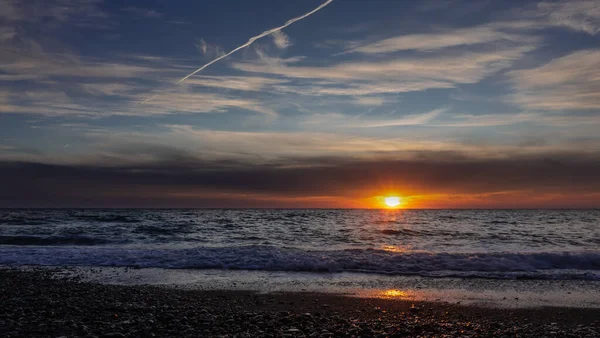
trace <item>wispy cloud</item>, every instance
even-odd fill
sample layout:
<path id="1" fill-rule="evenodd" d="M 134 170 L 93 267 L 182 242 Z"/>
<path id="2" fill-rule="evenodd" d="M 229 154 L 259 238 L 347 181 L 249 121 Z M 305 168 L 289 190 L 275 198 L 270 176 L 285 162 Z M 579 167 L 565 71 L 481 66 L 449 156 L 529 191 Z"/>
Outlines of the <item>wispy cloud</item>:
<path id="1" fill-rule="evenodd" d="M 269 86 L 287 83 L 287 80 L 256 76 L 198 76 L 186 82 L 187 85 L 227 89 L 231 90 L 250 91 L 261 91 Z"/>
<path id="2" fill-rule="evenodd" d="M 58 22 L 79 25 L 89 25 L 93 21 L 99 18 L 106 18 L 107 14 L 100 9 L 99 5 L 103 0 L 28 0 L 26 4 L 18 0 L 2 0 L 0 3 L 1 8 L 0 17 L 6 22 L 12 23 L 19 22 L 39 22 L 52 20 Z"/>
<path id="3" fill-rule="evenodd" d="M 595 0 L 574 0 L 566 1 L 540 2 L 537 6 L 537 15 L 548 18 L 550 24 L 569 28 L 576 31 L 582 31 L 592 35 L 600 34 L 600 3 Z"/>
<path id="4" fill-rule="evenodd" d="M 532 121 L 539 121 L 540 114 L 532 113 L 519 113 L 517 114 L 485 114 L 481 115 L 465 114 L 453 115 L 450 119 L 434 124 L 434 126 L 443 127 L 482 127 L 503 126 Z"/>
<path id="5" fill-rule="evenodd" d="M 130 13 L 138 17 L 153 18 L 159 18 L 163 16 L 163 14 L 158 12 L 154 10 L 144 8 L 132 7 L 127 7 L 122 9 L 122 11 Z"/>
<path id="6" fill-rule="evenodd" d="M 385 99 L 381 97 L 373 96 L 359 96 L 354 99 L 354 103 L 365 106 L 377 106 L 382 105 L 385 101 Z"/>
<path id="7" fill-rule="evenodd" d="M 293 158 L 309 158 L 323 156 L 335 156 L 340 153 L 350 153 L 356 156 L 369 156 L 373 154 L 409 150 L 426 146 L 415 143 L 401 142 L 397 139 L 389 139 L 378 137 L 357 136 L 349 134 L 301 131 L 289 132 L 257 132 L 202 129 L 190 125 L 165 125 L 163 131 L 155 131 L 151 133 L 109 132 L 91 133 L 88 137 L 93 140 L 96 148 L 93 156 L 100 154 L 119 163 L 131 163 L 155 160 L 161 153 L 157 147 L 162 144 L 167 144 L 178 152 L 194 158 L 211 159 L 233 159 L 258 163 L 268 163 L 272 161 L 282 161 L 287 165 L 294 164 Z"/>
<path id="8" fill-rule="evenodd" d="M 13 27 L 4 27 L 0 26 L 0 43 L 3 43 L 12 40 L 17 34 L 17 30 Z"/>
<path id="9" fill-rule="evenodd" d="M 446 30 L 438 32 L 423 34 L 415 34 L 403 35 L 368 43 L 355 42 L 351 44 L 350 49 L 345 53 L 380 54 L 411 50 L 424 51 L 432 51 L 443 48 L 474 45 L 492 43 L 498 43 L 503 41 L 512 42 L 524 42 L 533 43 L 537 39 L 512 32 L 507 32 L 496 25 L 481 26 L 466 28 Z"/>
<path id="10" fill-rule="evenodd" d="M 441 109 L 436 109 L 429 112 L 418 114 L 412 114 L 406 115 L 400 118 L 393 119 L 389 119 L 373 120 L 374 119 L 364 120 L 364 119 L 358 122 L 352 122 L 345 125 L 349 127 L 369 128 L 388 127 L 401 126 L 422 125 L 426 124 L 437 117 L 448 109 L 443 108 Z"/>
<path id="11" fill-rule="evenodd" d="M 278 86 L 279 90 L 308 95 L 364 95 L 382 93 L 394 93 L 416 91 L 432 88 L 452 88 L 458 84 L 471 83 L 476 83 L 484 78 L 510 66 L 515 61 L 534 48 L 530 46 L 520 47 L 508 47 L 491 52 L 463 52 L 444 55 L 430 55 L 422 57 L 400 57 L 384 61 L 375 60 L 371 61 L 345 62 L 323 67 L 303 66 L 297 64 L 301 61 L 291 62 L 237 62 L 232 64 L 233 68 L 244 72 L 274 75 L 297 79 L 315 79 L 323 82 L 313 81 L 307 86 Z"/>
<path id="12" fill-rule="evenodd" d="M 117 115 L 149 116 L 158 114 L 223 112 L 234 108 L 253 111 L 273 116 L 276 112 L 258 100 L 225 93 L 224 90 L 247 91 L 256 91 L 268 85 L 285 83 L 286 81 L 257 77 L 226 77 L 218 80 L 214 77 L 206 77 L 195 79 L 185 85 L 172 88 L 167 92 L 172 97 L 159 99 L 141 109 L 138 103 L 140 93 L 153 89 L 159 81 L 168 78 L 175 79 L 178 74 L 187 67 L 181 62 L 190 62 L 164 58 L 135 56 L 107 62 L 97 59 L 78 58 L 72 55 L 68 57 L 50 57 L 43 55 L 31 55 L 0 65 L 0 70 L 9 73 L 0 75 L 0 81 L 26 81 L 30 84 L 25 91 L 16 87 L 4 90 L 0 103 L 0 112 L 39 114 L 50 116 L 65 115 L 95 117 Z"/>
<path id="13" fill-rule="evenodd" d="M 524 112 L 520 113 L 488 114 L 475 115 L 471 114 L 463 114 L 453 115 L 442 121 L 437 121 L 428 125 L 434 127 L 487 127 L 508 126 L 523 123 L 528 123 L 531 125 L 556 127 L 593 126 L 600 125 L 600 116 L 594 115 L 581 115 L 540 112 Z M 573 137 L 577 133 L 573 130 Z"/>
<path id="14" fill-rule="evenodd" d="M 158 95 L 150 102 L 146 105 L 146 109 L 142 110 L 133 108 L 133 112 L 137 111 L 149 113 L 154 112 L 158 114 L 167 114 L 175 112 L 184 113 L 205 113 L 214 112 L 212 113 L 224 112 L 232 108 L 243 109 L 262 113 L 267 115 L 274 116 L 278 115 L 277 112 L 265 105 L 261 101 L 233 96 L 229 96 L 212 93 L 201 92 L 188 90 L 176 90 L 178 91 L 163 92 L 162 95 Z"/>
<path id="15" fill-rule="evenodd" d="M 582 50 L 553 60 L 546 64 L 536 68 L 508 72 L 508 74 L 515 87 L 516 92 L 512 97 L 513 101 L 527 108 L 544 110 L 595 109 L 600 109 L 600 50 Z"/>
<path id="16" fill-rule="evenodd" d="M 206 58 L 210 58 L 211 59 L 219 57 L 225 54 L 224 49 L 220 46 L 215 44 L 211 44 L 207 43 L 204 39 L 199 39 L 196 44 L 196 47 L 199 52 Z"/>
<path id="17" fill-rule="evenodd" d="M 274 44 L 280 49 L 284 49 L 292 45 L 291 44 L 289 37 L 283 31 L 279 30 L 274 32 L 270 35 L 272 35 Z"/>

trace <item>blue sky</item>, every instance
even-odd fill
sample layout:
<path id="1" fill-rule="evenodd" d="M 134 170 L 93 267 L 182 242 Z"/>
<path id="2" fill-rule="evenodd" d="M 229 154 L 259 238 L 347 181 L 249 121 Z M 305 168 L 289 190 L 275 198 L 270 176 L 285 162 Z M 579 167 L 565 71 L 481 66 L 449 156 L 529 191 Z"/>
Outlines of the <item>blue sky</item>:
<path id="1" fill-rule="evenodd" d="M 179 80 L 214 59 L 246 43 L 251 38 L 312 11 L 326 1 L 226 0 L 211 2 L 202 1 L 0 0 L 0 161 L 7 163 L 34 163 L 65 166 L 76 165 L 106 167 L 152 166 L 158 163 L 203 163 L 207 161 L 274 168 L 319 166 L 318 158 L 363 161 L 417 160 L 439 156 L 481 161 L 492 160 L 520 161 L 523 157 L 558 157 L 597 158 L 600 141 L 600 8 L 597 1 L 383 1 L 335 0 L 310 15 L 257 41 L 178 84 Z"/>

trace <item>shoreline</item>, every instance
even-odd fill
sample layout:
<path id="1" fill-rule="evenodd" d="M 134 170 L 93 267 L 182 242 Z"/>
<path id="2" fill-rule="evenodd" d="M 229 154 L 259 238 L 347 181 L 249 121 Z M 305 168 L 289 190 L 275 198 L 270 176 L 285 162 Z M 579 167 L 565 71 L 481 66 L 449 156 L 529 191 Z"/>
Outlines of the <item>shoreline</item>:
<path id="1" fill-rule="evenodd" d="M 292 292 L 261 293 L 235 290 L 195 290 L 176 287 L 164 287 L 144 285 L 110 285 L 80 281 L 78 277 L 56 276 L 61 269 L 9 268 L 3 267 L 0 272 L 0 336 L 10 337 L 27 336 L 139 337 L 156 336 L 305 337 L 349 337 L 353 336 L 396 337 L 421 335 L 430 336 L 516 336 L 600 337 L 600 309 L 554 307 L 505 309 L 446 303 L 375 298 L 360 298 L 336 294 Z"/>
<path id="2" fill-rule="evenodd" d="M 182 288 L 190 290 L 215 290 L 252 291 L 260 293 L 287 292 L 305 292 L 348 295 L 353 297 L 394 299 L 416 301 L 456 303 L 481 307 L 506 308 L 534 308 L 547 306 L 589 308 L 600 308 L 600 285 L 599 281 L 579 280 L 552 280 L 437 277 L 384 275 L 347 272 L 325 273 L 284 271 L 210 269 L 204 270 L 186 269 L 138 268 L 114 267 L 62 267 L 60 275 L 76 277 L 86 282 L 122 285 L 152 285 Z M 43 267 L 31 267 L 38 270 Z"/>

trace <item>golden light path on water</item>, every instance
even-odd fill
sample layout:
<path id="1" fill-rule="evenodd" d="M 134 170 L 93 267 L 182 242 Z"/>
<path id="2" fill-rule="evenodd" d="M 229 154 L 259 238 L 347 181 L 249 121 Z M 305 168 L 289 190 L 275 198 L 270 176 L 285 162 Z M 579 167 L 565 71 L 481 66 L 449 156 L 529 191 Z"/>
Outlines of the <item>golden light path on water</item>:
<path id="1" fill-rule="evenodd" d="M 388 251 L 386 252 L 401 253 L 405 253 L 411 251 L 407 248 L 393 245 L 385 245 L 381 247 L 381 250 Z"/>
<path id="2" fill-rule="evenodd" d="M 408 298 L 410 294 L 410 293 L 406 291 L 395 289 L 391 289 L 387 290 L 381 291 L 381 296 L 387 298 Z"/>
<path id="3" fill-rule="evenodd" d="M 422 292 L 414 290 L 398 289 L 391 288 L 389 289 L 367 289 L 359 290 L 356 294 L 356 296 L 364 298 L 379 298 L 384 299 L 407 300 L 412 301 L 423 300 L 427 298 Z"/>

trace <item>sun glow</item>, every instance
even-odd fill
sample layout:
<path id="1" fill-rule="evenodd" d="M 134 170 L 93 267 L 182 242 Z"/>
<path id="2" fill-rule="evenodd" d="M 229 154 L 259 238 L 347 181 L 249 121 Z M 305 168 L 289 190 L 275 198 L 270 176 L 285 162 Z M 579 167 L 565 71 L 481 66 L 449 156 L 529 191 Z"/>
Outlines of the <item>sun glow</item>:
<path id="1" fill-rule="evenodd" d="M 401 203 L 401 198 L 396 196 L 388 196 L 390 197 L 385 197 L 384 201 L 387 206 L 391 208 L 398 207 Z"/>

